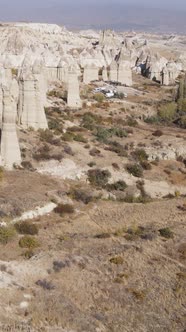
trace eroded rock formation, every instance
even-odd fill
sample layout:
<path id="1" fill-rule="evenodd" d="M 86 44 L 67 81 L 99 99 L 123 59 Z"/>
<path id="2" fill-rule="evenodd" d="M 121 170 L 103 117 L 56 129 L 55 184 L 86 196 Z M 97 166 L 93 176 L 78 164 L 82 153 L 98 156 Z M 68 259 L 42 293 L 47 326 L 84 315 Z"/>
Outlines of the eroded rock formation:
<path id="1" fill-rule="evenodd" d="M 1 144 L 1 165 L 7 169 L 12 169 L 14 164 L 21 164 L 21 156 L 16 127 L 17 106 L 19 95 L 19 87 L 16 80 L 14 78 L 10 85 L 5 86 L 5 85 L 1 88 L 2 92 L 1 91 L 2 99 L 2 121 Z"/>
<path id="2" fill-rule="evenodd" d="M 82 105 L 80 97 L 80 91 L 79 87 L 78 74 L 75 68 L 74 67 L 70 67 L 69 69 L 68 80 L 68 88 L 67 103 L 68 107 L 73 108 L 80 108 Z"/>

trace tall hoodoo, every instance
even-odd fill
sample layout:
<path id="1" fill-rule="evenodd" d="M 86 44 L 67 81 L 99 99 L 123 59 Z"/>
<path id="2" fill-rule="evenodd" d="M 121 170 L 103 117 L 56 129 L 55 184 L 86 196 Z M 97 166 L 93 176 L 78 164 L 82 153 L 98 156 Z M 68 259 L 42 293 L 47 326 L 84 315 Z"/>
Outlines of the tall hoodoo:
<path id="1" fill-rule="evenodd" d="M 67 103 L 68 107 L 80 108 L 82 105 L 82 103 L 80 97 L 80 92 L 79 85 L 78 74 L 75 68 L 71 67 L 69 68 L 68 83 L 68 90 Z"/>
<path id="2" fill-rule="evenodd" d="M 25 128 L 31 127 L 35 129 L 44 129 L 48 128 L 47 121 L 44 109 L 44 96 L 43 85 L 40 74 L 34 74 L 29 70 L 22 73 L 19 84 L 20 86 L 20 93 L 18 113 L 18 123 Z"/>
<path id="3" fill-rule="evenodd" d="M 92 63 L 93 64 L 87 64 L 84 68 L 83 82 L 86 84 L 88 84 L 93 81 L 97 81 L 98 79 L 98 73 L 99 69 L 96 65 Z"/>
<path id="4" fill-rule="evenodd" d="M 17 105 L 19 96 L 19 87 L 17 82 L 14 78 L 9 86 L 3 86 L 2 92 L 3 100 L 3 106 L 2 123 L 1 146 L 1 165 L 7 169 L 12 169 L 15 164 L 21 164 L 21 156 L 18 138 L 16 130 Z"/>

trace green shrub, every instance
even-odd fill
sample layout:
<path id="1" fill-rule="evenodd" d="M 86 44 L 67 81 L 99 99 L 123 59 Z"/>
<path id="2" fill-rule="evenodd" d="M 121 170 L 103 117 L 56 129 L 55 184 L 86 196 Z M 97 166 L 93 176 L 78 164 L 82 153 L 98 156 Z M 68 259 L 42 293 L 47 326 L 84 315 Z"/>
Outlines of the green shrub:
<path id="1" fill-rule="evenodd" d="M 34 169 L 32 163 L 29 161 L 25 161 L 27 160 L 21 162 L 21 166 L 25 169 L 30 171 L 34 171 Z"/>
<path id="2" fill-rule="evenodd" d="M 149 116 L 144 118 L 144 122 L 151 124 L 158 124 L 160 122 L 160 118 L 157 116 Z"/>
<path id="3" fill-rule="evenodd" d="M 45 142 L 52 144 L 53 144 L 54 136 L 52 132 L 48 129 L 45 130 L 41 129 L 39 131 L 40 135 L 40 139 Z"/>
<path id="4" fill-rule="evenodd" d="M 59 121 L 56 117 L 55 119 L 51 119 L 48 123 L 49 130 L 55 130 L 56 135 L 57 134 L 59 134 L 63 133 L 63 126 L 61 122 L 59 122 Z"/>
<path id="5" fill-rule="evenodd" d="M 161 120 L 169 122 L 173 121 L 173 120 L 175 117 L 177 109 L 177 104 L 173 102 L 172 103 L 168 103 L 164 105 L 160 106 L 159 110 L 158 111 L 158 115 Z"/>
<path id="6" fill-rule="evenodd" d="M 128 136 L 128 134 L 126 130 L 122 128 L 114 128 L 113 131 L 114 135 L 120 138 L 123 138 Z"/>
<path id="7" fill-rule="evenodd" d="M 102 93 L 96 93 L 94 96 L 94 100 L 95 100 L 100 103 L 102 103 L 104 101 L 105 97 Z"/>
<path id="8" fill-rule="evenodd" d="M 89 142 L 88 141 L 84 136 L 80 134 L 76 134 L 74 137 L 74 141 L 85 143 Z"/>
<path id="9" fill-rule="evenodd" d="M 160 129 L 156 130 L 155 133 L 154 131 L 152 135 L 156 137 L 161 137 L 163 134 L 162 130 L 158 130 Z"/>
<path id="10" fill-rule="evenodd" d="M 3 167 L 0 166 L 0 181 L 3 179 L 4 171 Z"/>
<path id="11" fill-rule="evenodd" d="M 126 187 L 127 189 L 127 183 L 126 185 L 125 181 L 120 180 L 116 182 L 115 183 L 109 184 L 106 185 L 106 189 L 109 191 L 125 191 Z"/>
<path id="12" fill-rule="evenodd" d="M 18 74 L 18 69 L 16 68 L 12 68 L 11 71 L 13 76 L 17 76 Z"/>
<path id="13" fill-rule="evenodd" d="M 173 233 L 170 229 L 171 228 L 166 227 L 166 228 L 159 229 L 159 232 L 161 236 L 167 239 L 173 238 L 174 234 Z"/>
<path id="14" fill-rule="evenodd" d="M 113 135 L 112 131 L 106 128 L 99 126 L 98 128 L 97 126 L 95 133 L 96 139 L 100 142 L 107 143 L 108 139 L 113 136 Z"/>
<path id="15" fill-rule="evenodd" d="M 185 113 L 186 111 L 186 98 L 183 99 L 178 101 L 178 107 L 179 111 Z"/>
<path id="16" fill-rule="evenodd" d="M 93 162 L 89 162 L 87 165 L 92 168 L 92 167 L 96 166 L 96 162 L 92 161 Z"/>
<path id="17" fill-rule="evenodd" d="M 111 151 L 117 154 L 119 155 L 117 156 L 124 157 L 128 157 L 128 154 L 124 146 L 119 143 L 115 141 L 109 141 L 108 143 L 107 141 L 108 147 L 105 148 L 105 150 Z"/>
<path id="18" fill-rule="evenodd" d="M 74 138 L 74 134 L 70 132 L 67 132 L 63 134 L 61 138 L 63 141 L 68 142 L 72 142 Z"/>
<path id="19" fill-rule="evenodd" d="M 141 161 L 146 161 L 148 160 L 148 156 L 145 150 L 143 149 L 137 149 L 131 153 L 133 154 L 132 155 L 136 161 L 143 162 Z"/>
<path id="20" fill-rule="evenodd" d="M 94 197 L 92 191 L 81 188 L 76 188 L 72 190 L 71 193 L 72 198 L 76 200 L 77 201 L 82 202 L 87 205 L 89 203 L 94 200 Z"/>
<path id="21" fill-rule="evenodd" d="M 50 149 L 48 145 L 46 144 L 45 144 L 39 148 L 36 153 L 33 154 L 33 158 L 38 161 L 43 160 L 49 160 L 50 158 Z"/>
<path id="22" fill-rule="evenodd" d="M 75 210 L 74 209 L 73 205 L 69 204 L 58 204 L 58 205 L 54 210 L 54 212 L 59 214 L 62 215 L 66 214 L 70 214 L 74 213 Z"/>
<path id="23" fill-rule="evenodd" d="M 16 230 L 21 234 L 32 235 L 37 235 L 39 231 L 37 225 L 29 221 L 25 221 L 17 223 L 15 225 Z"/>
<path id="24" fill-rule="evenodd" d="M 143 177 L 143 169 L 141 165 L 139 164 L 130 164 L 126 165 L 126 167 L 127 171 L 135 177 Z"/>
<path id="25" fill-rule="evenodd" d="M 108 179 L 111 177 L 111 173 L 107 170 L 95 169 L 93 169 L 88 171 L 88 179 L 91 184 L 95 186 L 103 188 L 108 183 Z"/>
<path id="26" fill-rule="evenodd" d="M 178 123 L 181 128 L 186 129 L 186 115 L 182 116 L 181 116 Z"/>
<path id="27" fill-rule="evenodd" d="M 95 114 L 91 112 L 86 112 L 83 116 L 82 120 L 81 125 L 82 126 L 87 129 L 89 130 L 93 130 L 95 127 L 95 125 L 100 123 L 102 119 L 100 116 L 98 116 Z"/>
<path id="28" fill-rule="evenodd" d="M 142 161 L 140 164 L 144 170 L 151 170 L 152 168 L 151 164 L 147 161 L 145 160 L 146 161 Z"/>
<path id="29" fill-rule="evenodd" d="M 123 258 L 120 256 L 114 256 L 116 257 L 112 257 L 110 260 L 110 262 L 116 265 L 122 265 L 124 262 Z"/>
<path id="30" fill-rule="evenodd" d="M 0 244 L 7 244 L 15 235 L 16 234 L 15 229 L 13 226 L 1 226 L 0 229 Z"/>
<path id="31" fill-rule="evenodd" d="M 93 156 L 99 156 L 101 153 L 101 151 L 96 148 L 92 148 L 89 152 L 90 155 Z"/>
<path id="32" fill-rule="evenodd" d="M 126 124 L 127 125 L 131 127 L 136 127 L 138 124 L 137 120 L 132 117 L 127 117 Z"/>
<path id="33" fill-rule="evenodd" d="M 95 238 L 100 239 L 106 239 L 111 237 L 111 234 L 107 233 L 103 233 L 95 235 Z"/>
<path id="34" fill-rule="evenodd" d="M 39 247 L 40 245 L 40 244 L 37 239 L 31 236 L 27 235 L 23 236 L 19 241 L 19 245 L 21 248 L 34 249 Z"/>

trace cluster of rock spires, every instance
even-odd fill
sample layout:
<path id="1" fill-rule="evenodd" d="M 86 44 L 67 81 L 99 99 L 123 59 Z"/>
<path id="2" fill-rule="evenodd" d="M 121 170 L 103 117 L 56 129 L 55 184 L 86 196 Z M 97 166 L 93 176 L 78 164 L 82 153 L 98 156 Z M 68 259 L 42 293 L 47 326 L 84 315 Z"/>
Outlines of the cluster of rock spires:
<path id="1" fill-rule="evenodd" d="M 182 70 L 186 70 L 186 56 L 182 56 L 176 61 L 172 61 L 153 53 L 146 41 L 140 41 L 133 36 L 124 37 L 111 31 L 105 31 L 98 35 L 95 31 L 83 35 L 69 32 L 65 29 L 55 25 L 20 23 L 18 24 L 5 24 L 0 27 L 0 105 L 1 139 L 1 165 L 9 169 L 15 164 L 20 164 L 21 157 L 18 139 L 16 130 L 17 126 L 27 129 L 31 127 L 36 130 L 40 128 L 47 129 L 47 122 L 44 110 L 47 89 L 52 81 L 59 81 L 64 83 L 68 91 L 67 104 L 71 108 L 81 107 L 79 88 L 80 80 L 85 84 L 99 80 L 116 82 L 128 86 L 132 86 L 132 70 L 164 85 L 174 84 L 177 77 Z"/>

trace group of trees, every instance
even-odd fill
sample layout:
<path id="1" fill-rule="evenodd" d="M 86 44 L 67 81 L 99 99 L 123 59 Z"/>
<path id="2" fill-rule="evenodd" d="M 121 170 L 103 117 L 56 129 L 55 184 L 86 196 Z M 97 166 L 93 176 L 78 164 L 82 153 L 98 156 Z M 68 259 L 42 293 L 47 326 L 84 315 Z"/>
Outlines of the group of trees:
<path id="1" fill-rule="evenodd" d="M 174 97 L 172 102 L 168 102 L 166 103 L 164 102 L 159 105 L 156 116 L 146 118 L 145 121 L 149 123 L 163 123 L 168 125 L 175 124 L 182 128 L 186 128 L 186 74 L 185 77 L 180 79 L 179 85 L 176 98 Z"/>
<path id="2" fill-rule="evenodd" d="M 186 74 L 184 79 L 183 77 L 180 81 L 179 85 L 177 101 L 178 107 L 178 111 L 181 112 L 186 112 Z"/>

